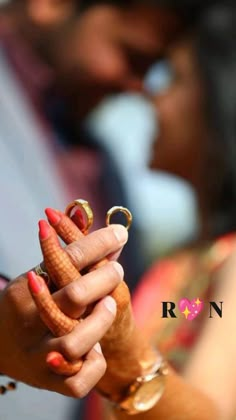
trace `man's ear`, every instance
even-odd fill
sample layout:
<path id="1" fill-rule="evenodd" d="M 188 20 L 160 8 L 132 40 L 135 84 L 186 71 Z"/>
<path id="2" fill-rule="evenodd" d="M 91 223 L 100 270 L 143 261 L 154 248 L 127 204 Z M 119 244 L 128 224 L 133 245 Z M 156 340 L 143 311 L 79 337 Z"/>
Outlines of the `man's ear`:
<path id="1" fill-rule="evenodd" d="M 34 24 L 42 26 L 56 25 L 60 23 L 70 16 L 73 11 L 75 4 L 75 0 L 28 0 L 28 15 Z"/>

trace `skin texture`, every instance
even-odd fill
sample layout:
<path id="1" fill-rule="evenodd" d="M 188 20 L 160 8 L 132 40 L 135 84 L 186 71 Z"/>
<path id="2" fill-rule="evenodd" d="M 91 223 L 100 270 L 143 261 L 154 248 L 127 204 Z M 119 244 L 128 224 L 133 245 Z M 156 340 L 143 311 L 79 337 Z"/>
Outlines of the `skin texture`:
<path id="1" fill-rule="evenodd" d="M 212 148 L 211 143 L 212 133 L 207 122 L 206 101 L 203 85 L 201 78 L 201 67 L 197 59 L 195 51 L 195 41 L 192 34 L 184 34 L 167 48 L 164 56 L 173 72 L 173 77 L 171 82 L 166 88 L 154 95 L 151 99 L 156 110 L 159 129 L 159 133 L 153 145 L 152 154 L 150 164 L 151 168 L 168 172 L 184 179 L 191 183 L 196 193 L 201 223 L 201 236 L 208 238 L 208 225 L 210 216 L 208 207 L 209 193 L 205 180 L 210 166 L 220 170 L 218 160 L 214 154 L 209 154 L 209 149 Z"/>
<path id="2" fill-rule="evenodd" d="M 199 66 L 194 51 L 194 44 L 191 38 L 186 37 L 181 39 L 171 46 L 166 52 L 166 56 L 167 62 L 173 72 L 173 76 L 172 80 L 168 86 L 153 97 L 153 103 L 158 115 L 159 130 L 159 134 L 153 146 L 153 151 L 151 164 L 152 168 L 163 170 L 174 174 L 186 179 L 196 185 L 199 181 L 199 174 L 203 166 L 205 149 L 204 142 L 207 137 L 206 123 L 203 112 L 204 99 L 204 95 L 199 72 Z"/>
<path id="3" fill-rule="evenodd" d="M 142 333 L 135 327 L 130 308 L 130 299 L 128 291 L 122 281 L 112 294 L 117 303 L 117 311 L 116 318 L 112 326 L 101 341 L 102 346 L 107 362 L 107 370 L 104 376 L 98 384 L 97 389 L 114 401 L 118 401 L 126 391 L 128 385 L 141 373 L 138 368 L 145 366 L 139 363 L 145 357 L 144 361 L 153 363 L 155 356 L 152 352 L 152 348 L 147 342 L 143 343 Z M 209 396 L 203 394 L 194 386 L 187 383 L 170 368 L 170 372 L 167 378 L 164 396 L 156 406 L 148 412 L 136 417 L 141 419 L 145 418 L 150 420 L 158 418 L 163 419 L 168 418 L 177 420 L 184 419 L 196 420 L 200 418 L 205 420 L 222 419 L 220 411 Z M 45 293 L 47 304 L 45 305 L 42 288 L 36 288 L 36 294 L 32 290 L 32 283 L 28 283 L 43 320 L 51 330 L 58 335 L 66 333 L 68 327 L 68 337 L 78 327 L 72 319 L 70 324 L 65 322 L 65 315 L 58 310 L 48 291 Z M 53 352 L 47 359 L 48 365 L 56 374 L 69 376 L 82 367 L 78 363 L 75 343 L 72 339 L 69 346 L 70 352 L 69 358 L 68 347 L 62 348 L 60 354 Z M 63 239 L 63 232 L 67 231 L 67 238 L 74 239 L 77 235 L 77 227 L 64 215 L 57 211 L 61 218 L 53 227 Z M 52 240 L 56 242 L 54 231 L 50 229 L 47 235 L 40 239 L 42 249 L 45 256 L 45 241 Z M 127 414 L 115 410 L 114 415 L 119 419 L 130 418 Z M 56 268 L 56 248 L 50 254 L 47 247 L 47 257 L 54 260 Z M 69 265 L 66 260 L 67 271 L 74 270 L 73 264 Z M 65 354 L 69 360 L 74 351 L 73 364 L 67 362 Z M 50 357 L 57 362 L 50 365 Z M 100 262 L 96 267 L 95 272 L 99 271 Z M 64 277 L 59 272 L 55 277 Z M 103 259 L 102 268 L 107 265 Z M 51 303 L 52 310 L 47 310 Z M 186 405 L 186 400 L 192 402 Z M 43 281 L 39 277 L 37 281 Z M 175 392 L 178 388 L 178 396 Z M 83 325 L 86 321 L 78 325 Z"/>
<path id="4" fill-rule="evenodd" d="M 231 391 L 235 389 L 235 379 L 236 375 L 234 371 L 235 340 L 232 334 L 228 334 L 230 326 L 234 329 L 230 308 L 233 314 L 234 301 L 233 296 L 235 272 L 235 254 L 218 273 L 220 287 L 216 288 L 216 292 L 212 299 L 216 301 L 224 300 L 227 304 L 227 310 L 224 315 L 224 320 L 208 321 L 203 329 L 202 334 L 189 362 L 183 377 L 181 377 L 171 370 L 167 380 L 166 388 L 163 398 L 151 411 L 136 417 L 142 419 L 153 420 L 157 418 L 178 420 L 189 419 L 194 420 L 199 418 L 213 420 L 217 419 L 232 420 L 235 410 L 234 393 Z M 194 54 L 191 42 L 181 40 L 168 53 L 179 70 L 180 74 L 172 86 L 156 98 L 156 103 L 159 107 L 162 137 L 156 148 L 156 155 L 154 159 L 154 166 L 163 168 L 184 177 L 192 182 L 198 192 L 200 200 L 202 186 L 200 182 L 201 155 L 204 151 L 204 141 L 207 137 L 207 129 L 201 109 L 203 99 L 200 80 L 196 71 Z M 115 418 L 120 419 L 130 418 L 129 416 L 116 410 L 113 414 Z M 188 156 L 191 162 L 191 171 L 183 164 Z M 178 144 L 180 152 L 176 146 L 176 155 L 171 157 L 169 151 Z M 119 378 L 112 371 L 109 378 L 119 382 Z M 224 359 L 224 364 L 220 364 L 216 370 L 216 362 Z M 110 374 L 109 366 L 104 378 Z M 126 363 L 126 371 L 130 365 Z M 180 113 L 183 118 L 179 121 Z M 228 397 L 222 398 L 223 393 Z M 173 127 L 169 124 L 173 120 Z M 213 353 L 217 359 L 212 357 Z"/>
<path id="5" fill-rule="evenodd" d="M 186 179 L 192 183 L 197 196 L 202 229 L 201 234 L 203 238 L 207 236 L 207 224 L 210 216 L 208 210 L 208 195 L 205 190 L 205 179 L 209 165 L 213 166 L 216 178 L 218 176 L 217 161 L 211 163 L 208 153 L 209 146 L 214 147 L 211 143 L 211 133 L 205 115 L 205 98 L 201 76 L 201 66 L 197 60 L 195 46 L 193 37 L 187 35 L 166 51 L 166 56 L 174 70 L 176 76 L 169 88 L 154 97 L 154 103 L 158 111 L 160 123 L 160 138 L 157 139 L 153 149 L 152 167 L 158 169 L 164 169 Z M 236 408 L 233 393 L 235 382 L 234 358 L 236 347 L 235 334 L 229 334 L 235 327 L 232 316 L 234 304 L 235 284 L 235 253 L 226 262 L 212 280 L 215 285 L 215 292 L 212 301 L 223 301 L 225 306 L 223 319 L 216 319 L 212 322 L 206 322 L 199 339 L 191 354 L 190 360 L 185 369 L 184 376 L 189 383 L 197 387 L 212 398 L 220 407 L 224 419 L 231 419 L 235 417 Z M 222 399 L 223 392 L 226 397 Z"/>
<path id="6" fill-rule="evenodd" d="M 143 342 L 141 333 L 138 331 L 133 318 L 129 290 L 123 280 L 110 295 L 116 300 L 117 311 L 115 321 L 110 329 L 101 341 L 108 368 L 108 373 L 100 382 L 98 387 L 104 394 L 112 396 L 112 400 L 119 400 L 124 387 L 151 367 L 156 359 L 156 355 L 148 343 Z M 82 233 L 70 219 L 62 213 L 58 211 L 55 213 L 60 216 L 59 221 L 53 224 L 53 228 L 43 224 L 43 232 L 40 228 L 40 242 L 44 258 L 44 265 L 56 287 L 59 288 L 63 287 L 79 277 L 80 275 L 73 263 L 59 243 L 55 234 L 56 231 L 65 242 L 74 241 L 81 237 Z M 54 335 L 59 336 L 70 334 L 72 330 L 81 328 L 77 320 L 71 319 L 58 309 L 45 284 L 39 276 L 34 279 L 35 285 L 29 280 L 29 285 L 32 295 L 39 310 L 39 313 L 43 321 Z M 70 361 L 67 362 L 68 352 L 67 348 L 63 348 L 61 356 L 55 353 L 47 357 L 48 364 L 52 366 L 53 371 L 68 376 L 79 371 L 82 365 L 81 361 L 76 359 L 75 347 L 71 341 L 70 352 L 75 352 L 74 360 L 78 362 L 71 365 Z M 101 270 L 109 262 L 106 258 L 87 269 L 91 273 L 98 269 Z M 117 381 L 112 385 L 110 379 L 114 379 L 116 375 Z M 127 363 L 127 359 L 130 367 L 128 370 L 124 369 Z M 126 357 L 125 362 L 122 356 L 125 351 Z M 86 324 L 84 320 L 81 325 Z M 37 282 L 39 287 L 35 287 Z M 54 217 L 53 222 L 57 219 Z M 52 364 L 49 363 L 53 360 Z"/>
<path id="7" fill-rule="evenodd" d="M 47 341 L 47 330 L 40 321 L 35 307 L 33 304 L 27 289 L 25 286 L 25 279 L 19 279 L 23 281 L 20 285 L 20 289 L 17 289 L 17 282 L 2 295 L 3 301 L 7 296 L 8 302 L 8 306 L 14 310 L 9 314 L 6 309 L 2 312 L 1 320 L 5 319 L 9 321 L 5 325 L 3 320 L 1 325 L 3 336 L 7 339 L 3 341 L 7 346 L 7 350 L 1 348 L 1 354 L 6 357 L 1 357 L 0 360 L 4 360 L 2 371 L 8 372 L 12 371 L 17 372 L 17 377 L 27 379 L 29 384 L 33 382 L 32 371 L 36 365 L 36 372 L 34 372 L 37 378 L 36 385 L 39 386 L 46 383 L 48 388 L 70 395 L 80 396 L 85 394 L 89 387 L 86 381 L 86 373 L 90 376 L 93 376 L 94 370 L 90 364 L 91 369 L 83 372 L 85 376 L 81 377 L 76 375 L 65 379 L 59 376 L 50 376 L 47 365 L 45 371 L 45 360 L 47 352 L 54 351 L 65 352 L 68 359 L 78 360 L 81 356 L 81 354 L 71 354 L 73 348 L 75 348 L 76 340 L 73 340 L 73 346 L 68 346 L 66 343 L 70 333 L 62 337 L 52 338 Z M 157 407 L 145 415 L 146 419 L 166 418 L 171 419 L 205 419 L 215 419 L 220 418 L 218 410 L 214 411 L 217 404 L 217 399 L 214 407 L 214 405 L 207 397 L 199 392 L 193 387 L 185 383 L 182 379 L 173 373 L 169 377 L 165 395 Z M 66 10 L 66 16 L 71 18 L 71 9 L 65 9 L 65 2 L 57 2 L 60 6 L 60 13 L 55 13 L 55 9 L 51 15 L 51 8 L 52 2 L 48 1 L 39 2 L 44 5 L 44 9 L 37 5 L 36 0 L 27 2 L 30 7 L 26 15 L 31 17 L 31 21 L 30 25 L 27 25 L 23 16 L 19 13 L 21 17 L 19 26 L 28 40 L 31 33 L 30 40 L 34 46 L 38 45 L 38 39 L 44 40 L 44 44 L 50 44 L 55 46 L 55 38 L 60 39 L 60 36 L 56 37 L 51 31 L 52 27 L 51 24 L 53 24 L 53 28 L 59 29 L 59 24 L 65 23 L 63 19 L 64 13 Z M 74 61 L 75 69 L 73 73 L 71 67 L 65 72 L 67 60 L 63 61 L 62 65 L 58 65 L 60 77 L 58 80 L 66 81 L 70 80 L 74 82 L 74 78 L 68 78 L 68 74 L 79 75 L 79 65 L 87 71 L 80 72 L 85 74 L 92 69 L 91 62 L 84 61 L 80 58 L 76 64 Z M 58 302 L 56 297 L 64 295 L 65 291 L 68 291 L 72 284 L 69 284 L 59 292 L 55 293 L 54 297 L 60 308 L 72 318 L 79 317 L 83 312 L 85 308 L 83 307 L 81 314 L 77 314 L 75 315 L 77 304 L 79 304 L 79 299 L 74 299 L 73 311 L 74 311 L 73 315 L 70 314 L 70 307 L 69 303 L 70 299 L 64 298 L 61 300 L 65 303 L 62 303 L 59 298 Z M 21 368 L 14 358 L 11 360 L 11 364 L 7 364 L 7 356 L 11 348 L 18 348 L 15 343 L 21 343 L 21 347 L 19 347 L 19 360 L 30 363 L 29 370 L 31 371 L 21 372 Z M 128 55 L 123 55 L 123 51 L 126 51 L 127 43 L 122 40 L 122 32 L 118 30 L 119 36 L 109 38 L 112 32 L 110 29 L 108 39 L 113 40 L 111 51 L 115 51 L 115 55 L 117 58 L 117 48 L 114 49 L 114 45 L 120 45 L 122 53 L 120 56 L 119 62 L 123 65 L 124 59 L 126 61 Z M 120 72 L 117 72 L 118 76 L 114 76 L 115 82 L 116 88 L 118 79 L 118 89 L 121 86 L 140 86 L 135 77 L 133 80 L 134 73 L 132 69 L 132 77 L 125 71 L 122 77 Z M 25 290 L 26 295 L 22 294 L 26 303 L 30 304 L 31 312 L 26 304 L 27 311 L 23 311 L 20 302 L 17 298 L 22 297 L 21 293 Z M 19 338 L 16 342 L 10 340 L 7 333 L 10 325 L 12 325 L 16 331 L 14 338 Z M 113 80 L 108 84 L 114 88 L 113 70 L 108 78 L 101 77 L 102 80 Z M 196 356 L 196 361 L 197 371 L 203 371 L 202 366 L 202 357 L 200 361 Z M 77 105 L 77 96 L 72 95 L 71 89 L 68 89 L 68 93 L 71 100 L 73 102 Z M 67 35 L 68 33 L 67 40 L 71 39 L 72 33 L 74 38 L 76 28 L 72 24 L 73 31 L 68 30 Z M 86 253 L 86 264 L 79 268 L 82 268 L 95 262 L 96 258 L 90 261 Z M 81 112 L 82 115 L 89 107 L 86 103 L 85 111 L 80 109 L 80 104 L 75 108 L 77 112 Z M 117 418 L 126 418 L 126 414 L 116 413 Z M 133 41 L 128 46 L 132 50 L 137 50 L 134 47 L 135 43 Z M 40 330 L 38 328 L 42 328 L 42 334 L 39 338 L 35 332 Z M 46 28 L 45 39 L 43 33 L 39 29 L 43 25 L 45 30 Z M 105 232 L 101 234 L 100 250 L 102 245 Z M 72 291 L 76 286 L 75 286 L 80 279 L 74 279 Z M 177 174 L 176 164 L 172 166 L 172 171 Z M 141 32 L 139 28 L 141 26 L 136 24 L 136 33 Z M 107 247 L 108 253 L 117 252 L 108 247 Z M 42 344 L 42 339 L 49 345 L 45 348 Z M 22 353 L 27 354 L 28 358 L 22 359 Z M 92 250 L 94 243 L 94 236 L 90 244 Z M 29 33 L 23 31 L 24 28 L 30 28 Z M 156 53 L 159 49 L 154 48 L 152 51 Z M 55 54 L 56 61 L 59 63 L 58 59 L 58 55 Z M 50 47 L 47 52 L 49 57 L 51 49 Z M 60 45 L 63 46 L 63 39 L 60 40 Z M 49 39 L 54 42 L 54 44 L 48 43 Z M 97 260 L 100 260 L 103 256 L 99 255 Z M 138 81 L 142 80 L 141 79 L 140 75 L 138 75 Z M 209 389 L 205 388 L 206 393 L 209 393 Z M 92 74 L 96 74 L 93 69 L 91 71 Z M 86 249 L 86 252 L 90 252 L 90 248 Z M 15 314 L 15 319 L 12 320 L 13 314 Z M 63 85 L 68 87 L 67 82 Z M 109 68 L 109 67 L 106 61 L 106 67 Z M 116 66 L 115 71 L 120 67 Z M 83 53 L 81 57 L 86 57 Z M 35 340 L 33 345 L 31 340 Z M 138 417 L 143 419 L 143 415 Z M 93 96 L 97 99 L 98 95 Z M 81 250 L 82 242 L 79 249 Z M 126 25 L 127 29 L 130 25 Z M 83 29 L 81 33 L 85 33 Z M 59 30 L 56 34 L 60 34 Z M 80 254 L 80 250 L 76 255 Z M 98 275 L 98 271 L 96 271 L 96 275 Z M 115 39 L 117 42 L 113 43 Z M 100 75 L 102 73 L 99 69 Z M 119 81 L 123 79 L 122 83 Z M 29 359 L 29 352 L 31 356 Z M 4 308 L 4 305 L 0 307 Z M 83 50 L 87 51 L 86 48 Z M 140 44 L 140 39 L 138 43 Z M 162 164 L 164 165 L 164 160 Z M 89 301 L 88 304 L 92 302 Z M 81 374 L 82 370 L 79 373 Z M 161 47 L 162 50 L 163 45 Z"/>
<path id="8" fill-rule="evenodd" d="M 94 350 L 94 345 L 98 342 L 109 328 L 114 320 L 117 306 L 107 306 L 107 303 L 115 302 L 109 297 L 107 302 L 107 295 L 113 291 L 121 281 L 123 274 L 122 268 L 116 262 L 112 261 L 105 266 L 90 274 L 86 274 L 61 290 L 53 293 L 53 298 L 59 308 L 71 318 L 78 318 L 83 314 L 87 306 L 92 305 L 90 315 L 69 334 L 56 338 L 51 334 L 38 315 L 38 310 L 29 292 L 26 275 L 22 275 L 10 284 L 0 295 L 0 332 L 2 343 L 0 351 L 0 372 L 33 386 L 58 392 L 70 396 L 80 398 L 87 394 L 103 375 L 106 368 L 106 362 L 97 345 Z M 127 231 L 119 225 L 106 228 L 89 235 L 70 245 L 67 252 L 74 263 L 80 270 L 111 254 L 119 252 L 127 239 Z M 68 377 L 55 375 L 48 367 L 46 360 L 47 355 L 53 351 L 61 352 L 65 350 L 66 356 L 71 361 L 84 357 L 83 367 L 78 374 Z M 98 288 L 97 278 L 101 279 Z M 90 287 L 86 287 L 87 280 Z"/>
<path id="9" fill-rule="evenodd" d="M 48 64 L 52 82 L 71 105 L 69 113 L 75 112 L 77 121 L 79 115 L 84 115 L 92 105 L 108 92 L 124 89 L 140 90 L 143 74 L 150 63 L 169 38 L 168 28 L 176 28 L 176 20 L 168 14 L 165 27 L 162 11 L 156 12 L 157 18 L 164 23 L 157 27 L 153 9 L 133 8 L 124 11 L 118 7 L 105 6 L 93 7 L 79 16 L 75 8 L 77 2 L 66 0 L 27 0 L 19 1 L 15 0 L 1 9 L 0 17 L 3 23 L 13 28 L 17 36 L 23 37 L 27 44 Z M 70 395 L 83 396 L 101 377 L 105 369 L 105 362 L 101 355 L 90 351 L 92 346 L 99 340 L 115 316 L 108 313 L 109 322 L 103 314 L 105 310 L 102 302 L 98 303 L 98 309 L 94 308 L 96 316 L 90 321 L 93 325 L 97 324 L 99 317 L 104 318 L 104 325 L 97 336 L 93 328 L 94 343 L 87 343 L 86 347 L 76 355 L 78 359 L 87 353 L 88 361 L 88 375 L 82 374 L 73 378 L 59 378 L 51 374 L 45 362 L 48 353 L 66 347 L 67 336 L 59 337 L 54 340 L 39 318 L 36 307 L 28 290 L 26 276 L 21 276 L 1 294 L 0 311 L 1 319 L 0 330 L 4 345 L 0 350 L 0 371 L 29 384 Z M 78 318 L 89 304 L 93 304 L 107 295 L 117 286 L 117 274 L 112 265 L 101 268 L 103 274 L 99 289 L 94 284 L 92 279 L 97 278 L 99 272 L 88 274 L 91 287 L 84 298 L 86 287 L 82 287 L 79 298 L 75 296 L 76 285 L 84 284 L 77 271 L 76 278 L 72 285 L 65 286 L 62 293 L 53 291 L 53 297 L 62 311 L 73 318 Z M 104 257 L 115 258 L 124 243 L 114 246 L 104 231 L 96 234 L 102 239 L 96 242 L 93 235 L 88 241 L 89 245 L 86 249 L 87 242 L 82 238 L 80 243 L 71 245 L 68 249 L 71 258 L 79 271 Z M 12 348 L 19 350 L 10 361 L 8 356 Z M 86 83 L 86 95 L 81 102 L 81 96 Z M 99 63 L 93 60 L 100 56 L 104 58 Z M 67 358 L 71 360 L 70 351 L 65 351 Z M 8 332 L 10 327 L 14 333 L 10 338 Z M 98 94 L 93 88 L 99 85 Z M 98 26 L 100 37 L 96 36 Z M 111 63 L 116 60 L 116 67 Z M 112 238 L 112 230 L 108 230 Z M 79 329 L 81 334 L 82 322 Z M 131 25 L 132 20 L 135 24 Z"/>
<path id="10" fill-rule="evenodd" d="M 210 298 L 214 301 L 223 301 L 225 305 L 224 315 L 222 319 L 207 320 L 202 331 L 196 346 L 193 350 L 183 376 L 184 381 L 178 377 L 169 375 L 166 392 L 157 407 L 144 415 L 136 416 L 141 419 L 184 419 L 207 418 L 212 419 L 219 418 L 232 420 L 235 416 L 235 400 L 233 395 L 235 387 L 235 377 L 234 360 L 236 347 L 235 336 L 228 331 L 233 331 L 235 327 L 232 316 L 234 304 L 235 282 L 235 253 L 215 275 L 213 281 L 215 285 L 214 295 Z M 202 226 L 202 236 L 204 237 L 204 227 L 208 216 L 205 211 L 207 197 L 204 190 L 204 180 L 201 175 L 206 173 L 207 151 L 207 146 L 209 142 L 210 132 L 204 113 L 204 94 L 199 64 L 196 57 L 194 41 L 191 36 L 184 36 L 166 50 L 165 56 L 173 68 L 175 77 L 169 86 L 152 98 L 158 114 L 160 133 L 153 147 L 152 168 L 164 170 L 181 177 L 191 182 L 197 194 Z M 124 414 L 117 412 L 115 418 L 122 419 L 129 418 Z M 175 387 L 179 389 L 177 395 L 170 394 Z M 227 398 L 222 398 L 223 393 Z M 198 388 L 200 393 L 195 392 Z M 142 320 L 144 326 L 146 321 Z M 214 404 L 216 410 L 214 414 Z"/>

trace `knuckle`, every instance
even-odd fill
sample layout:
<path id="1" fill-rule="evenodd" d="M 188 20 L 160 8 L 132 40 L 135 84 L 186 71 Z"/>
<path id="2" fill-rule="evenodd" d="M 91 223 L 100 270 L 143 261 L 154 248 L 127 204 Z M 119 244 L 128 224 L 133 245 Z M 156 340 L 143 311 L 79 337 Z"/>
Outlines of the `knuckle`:
<path id="1" fill-rule="evenodd" d="M 83 278 L 83 277 L 76 283 L 78 284 L 74 283 L 74 288 L 76 289 L 77 299 L 77 304 L 83 307 L 87 306 L 88 302 L 89 290 L 88 284 L 86 282 Z"/>
<path id="2" fill-rule="evenodd" d="M 15 285 L 13 284 L 9 284 L 9 285 L 4 291 L 4 293 L 6 297 L 9 301 L 14 301 L 16 296 Z"/>
<path id="3" fill-rule="evenodd" d="M 21 285 L 20 282 L 16 281 L 9 283 L 7 287 L 5 288 L 3 292 L 7 301 L 10 303 L 14 303 L 20 298 L 18 297 L 22 295 Z"/>
<path id="4" fill-rule="evenodd" d="M 77 267 L 81 267 L 83 264 L 85 259 L 85 255 L 81 247 L 78 242 L 77 243 L 71 244 L 66 247 L 66 251 L 68 254 L 74 266 L 75 265 Z"/>
<path id="5" fill-rule="evenodd" d="M 65 291 L 65 295 L 68 300 L 70 304 L 74 305 L 78 307 L 85 306 L 87 305 L 86 301 L 87 291 L 86 285 L 81 280 L 79 284 L 76 281 L 71 283 L 66 287 Z"/>
<path id="6" fill-rule="evenodd" d="M 69 304 L 73 304 L 77 305 L 78 303 L 78 296 L 76 288 L 74 286 L 74 282 L 71 283 L 65 287 L 64 292 L 65 298 L 71 303 Z"/>
<path id="7" fill-rule="evenodd" d="M 69 390 L 72 397 L 79 398 L 84 398 L 101 378 L 103 377 L 105 373 L 107 368 L 107 364 L 105 359 L 103 355 L 98 353 L 94 351 L 92 363 L 90 368 L 91 370 L 88 381 L 88 375 L 80 375 L 82 374 L 75 375 L 74 380 L 70 382 L 69 386 Z"/>
<path id="8" fill-rule="evenodd" d="M 76 398 L 80 399 L 86 397 L 90 390 L 89 386 L 83 378 L 78 379 L 80 380 L 76 379 L 71 382 L 69 387 L 72 395 L 75 399 Z"/>
<path id="9" fill-rule="evenodd" d="M 77 356 L 76 351 L 76 347 L 73 339 L 69 335 L 67 336 L 62 338 L 59 342 L 59 349 L 60 351 L 66 358 L 71 359 L 76 359 Z"/>
<path id="10" fill-rule="evenodd" d="M 101 235 L 97 238 L 98 246 L 102 248 L 102 249 L 106 249 L 106 248 L 109 244 L 108 235 L 106 234 L 102 235 Z"/>
<path id="11" fill-rule="evenodd" d="M 107 228 L 103 228 L 96 232 L 96 235 L 94 235 L 94 242 L 96 243 L 96 247 L 104 252 L 111 247 L 114 242 L 114 239 L 109 229 Z"/>

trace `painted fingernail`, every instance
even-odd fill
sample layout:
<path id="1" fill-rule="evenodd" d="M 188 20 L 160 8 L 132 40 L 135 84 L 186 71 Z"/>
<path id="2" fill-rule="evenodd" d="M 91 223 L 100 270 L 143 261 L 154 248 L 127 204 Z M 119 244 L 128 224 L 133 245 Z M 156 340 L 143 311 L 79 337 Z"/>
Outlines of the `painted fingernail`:
<path id="1" fill-rule="evenodd" d="M 34 294 L 38 294 L 42 288 L 42 285 L 40 281 L 36 275 L 34 271 L 31 271 L 27 273 L 28 283 L 30 289 Z"/>
<path id="2" fill-rule="evenodd" d="M 61 215 L 55 210 L 51 208 L 47 208 L 46 207 L 45 212 L 49 221 L 52 225 L 56 225 L 61 219 Z"/>
<path id="3" fill-rule="evenodd" d="M 97 353 L 102 354 L 102 351 L 100 343 L 96 343 L 93 348 L 94 348 L 94 349 Z"/>
<path id="4" fill-rule="evenodd" d="M 50 231 L 50 227 L 46 220 L 40 220 L 39 223 L 39 233 L 40 239 L 47 239 L 49 235 Z"/>
<path id="5" fill-rule="evenodd" d="M 104 304 L 109 311 L 114 315 L 116 314 L 116 312 L 117 306 L 115 300 L 110 296 L 108 296 L 104 298 Z"/>
<path id="6" fill-rule="evenodd" d="M 119 243 L 122 245 L 126 243 L 128 239 L 128 232 L 126 228 L 122 225 L 116 224 L 112 224 L 114 225 L 110 225 Z"/>
<path id="7" fill-rule="evenodd" d="M 55 368 L 59 367 L 61 365 L 62 357 L 59 353 L 53 352 L 52 352 L 48 354 L 46 358 L 46 362 L 50 365 Z"/>
<path id="8" fill-rule="evenodd" d="M 82 212 L 78 209 L 77 209 L 71 218 L 78 228 L 82 230 L 83 229 L 85 224 L 84 219 Z"/>

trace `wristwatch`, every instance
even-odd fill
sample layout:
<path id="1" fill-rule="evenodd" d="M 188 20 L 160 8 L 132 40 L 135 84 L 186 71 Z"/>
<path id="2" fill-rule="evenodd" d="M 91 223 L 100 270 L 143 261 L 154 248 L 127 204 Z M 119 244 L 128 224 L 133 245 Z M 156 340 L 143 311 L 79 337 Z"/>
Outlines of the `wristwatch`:
<path id="1" fill-rule="evenodd" d="M 165 380 L 168 373 L 168 369 L 166 361 L 161 358 L 153 367 L 152 371 L 145 375 L 136 378 L 136 380 L 130 386 L 128 391 L 128 395 L 115 406 L 128 414 L 132 415 L 147 411 L 154 407 L 157 403 L 163 394 L 165 386 Z"/>

